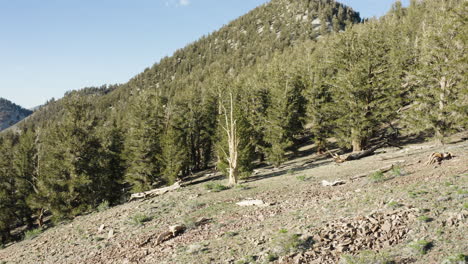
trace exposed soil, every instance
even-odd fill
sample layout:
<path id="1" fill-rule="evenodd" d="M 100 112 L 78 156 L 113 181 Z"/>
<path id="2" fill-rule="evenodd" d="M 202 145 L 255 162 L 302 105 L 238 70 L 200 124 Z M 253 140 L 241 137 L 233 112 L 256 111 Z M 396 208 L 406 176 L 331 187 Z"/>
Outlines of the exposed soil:
<path id="1" fill-rule="evenodd" d="M 337 164 L 328 156 L 307 155 L 290 161 L 278 169 L 268 167 L 260 169 L 240 187 L 218 192 L 208 191 L 205 187 L 206 181 L 213 179 L 217 183 L 226 184 L 218 175 L 207 172 L 205 176 L 194 180 L 192 184 L 155 198 L 131 202 L 99 212 L 77 217 L 73 222 L 59 224 L 45 231 L 37 237 L 10 245 L 0 251 L 0 260 L 7 263 L 266 263 L 345 263 L 345 256 L 356 256 L 367 250 L 376 258 L 384 258 L 400 263 L 440 263 L 451 256 L 459 254 L 468 255 L 468 141 L 459 140 L 465 135 L 457 135 L 454 143 L 439 147 L 431 142 L 408 145 L 402 149 L 394 148 L 381 149 L 375 155 L 359 160 Z M 182 233 L 160 244 L 156 238 L 175 224 L 183 224 L 187 229 Z M 455 157 L 440 164 L 425 165 L 432 152 L 451 152 Z M 382 175 L 376 174 L 351 180 L 356 176 L 393 164 L 398 167 Z M 235 203 L 249 198 L 263 200 L 268 206 L 241 207 Z M 330 181 L 343 180 L 346 184 L 330 187 L 321 186 L 322 180 Z M 142 221 L 133 220 L 140 215 L 149 218 Z M 312 146 L 305 146 L 300 150 L 307 153 Z M 428 242 L 418 248 L 416 241 Z M 201 217 L 205 220 L 197 223 Z"/>

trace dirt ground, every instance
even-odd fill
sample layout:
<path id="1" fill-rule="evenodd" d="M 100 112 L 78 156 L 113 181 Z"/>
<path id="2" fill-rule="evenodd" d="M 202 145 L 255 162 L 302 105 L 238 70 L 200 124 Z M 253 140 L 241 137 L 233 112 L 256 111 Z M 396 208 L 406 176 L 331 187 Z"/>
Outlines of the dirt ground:
<path id="1" fill-rule="evenodd" d="M 256 170 L 254 175 L 238 187 L 218 192 L 206 189 L 206 183 L 227 184 L 226 180 L 215 174 L 209 172 L 182 188 L 155 198 L 131 202 L 102 211 L 78 217 L 71 222 L 59 224 L 46 230 L 36 237 L 10 245 L 0 251 L 0 263 L 256 263 L 392 263 L 464 263 L 462 255 L 468 255 L 468 143 L 462 134 L 454 137 L 451 144 L 436 146 L 432 141 L 406 145 L 401 148 L 383 148 L 375 155 L 359 160 L 337 164 L 328 156 L 306 155 L 289 161 L 279 169 L 267 167 Z M 157 236 L 178 223 L 187 226 L 186 232 L 157 245 Z M 452 152 L 455 157 L 440 164 L 426 165 L 429 154 L 436 152 Z M 242 207 L 235 204 L 246 199 L 262 200 L 266 205 Z M 322 186 L 322 180 L 330 181 L 343 180 L 344 184 L 336 186 Z M 372 171 L 393 165 L 393 169 L 383 174 Z M 300 150 L 306 154 L 312 146 L 305 146 Z M 202 218 L 207 218 L 200 225 L 196 222 Z"/>

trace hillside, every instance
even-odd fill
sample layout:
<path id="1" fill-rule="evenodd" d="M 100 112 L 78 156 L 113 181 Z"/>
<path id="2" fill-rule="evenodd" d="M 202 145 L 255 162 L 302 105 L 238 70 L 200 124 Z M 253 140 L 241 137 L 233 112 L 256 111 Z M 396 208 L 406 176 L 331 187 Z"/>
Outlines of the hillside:
<path id="1" fill-rule="evenodd" d="M 13 130 L 0 133 L 0 245 L 9 246 L 0 251 L 0 258 L 10 262 L 81 263 L 111 263 L 124 259 L 129 263 L 161 263 L 226 262 L 235 264 L 274 261 L 285 263 L 335 263 L 349 253 L 349 263 L 370 263 L 389 258 L 398 263 L 436 263 L 454 254 L 466 254 L 466 247 L 453 241 L 466 242 L 466 192 L 468 111 L 467 36 L 466 17 L 468 2 L 463 0 L 415 0 L 406 8 L 398 0 L 384 17 L 362 21 L 355 11 L 332 0 L 273 0 L 165 58 L 124 84 L 106 85 L 68 92 L 61 100 L 51 100 Z M 179 182 L 183 187 L 153 199 L 146 196 L 147 191 L 176 187 Z M 261 199 L 258 207 L 239 207 L 234 203 L 247 198 Z M 441 159 L 440 164 L 424 164 L 432 152 Z M 134 195 L 148 199 L 129 202 Z"/>
<path id="2" fill-rule="evenodd" d="M 402 148 L 384 148 L 375 156 L 338 165 L 330 158 L 320 155 L 307 155 L 313 146 L 305 145 L 300 149 L 299 158 L 292 159 L 279 168 L 265 167 L 258 170 L 256 175 L 234 188 L 217 192 L 206 189 L 207 183 L 226 184 L 219 174 L 208 171 L 198 174 L 177 191 L 154 198 L 131 202 L 108 209 L 77 217 L 74 221 L 61 223 L 33 237 L 0 250 L 0 259 L 9 263 L 192 263 L 336 263 L 350 255 L 349 263 L 438 263 L 468 252 L 468 212 L 467 205 L 468 183 L 468 141 L 459 141 L 466 133 L 452 138 L 451 143 L 442 148 L 434 146 L 434 142 L 407 145 Z M 184 223 L 188 229 L 177 237 L 157 245 L 157 237 L 171 226 Z M 425 165 L 427 158 L 433 151 L 450 151 L 456 157 L 439 165 Z M 241 207 L 235 204 L 245 199 L 262 199 L 268 206 Z M 396 168 L 379 178 L 374 177 L 370 172 L 393 164 Z M 344 180 L 345 184 L 327 188 L 320 184 L 324 180 L 331 181 Z M 194 223 L 202 218 L 209 219 L 199 226 Z M 363 173 L 367 176 L 353 180 L 352 178 Z M 360 253 L 361 259 L 350 257 Z M 417 241 L 428 241 L 418 246 Z"/>
<path id="3" fill-rule="evenodd" d="M 22 108 L 22 107 L 15 104 L 10 101 L 3 98 L 0 98 L 0 131 L 1 131 L 19 122 L 33 113 L 31 110 L 29 110 Z"/>

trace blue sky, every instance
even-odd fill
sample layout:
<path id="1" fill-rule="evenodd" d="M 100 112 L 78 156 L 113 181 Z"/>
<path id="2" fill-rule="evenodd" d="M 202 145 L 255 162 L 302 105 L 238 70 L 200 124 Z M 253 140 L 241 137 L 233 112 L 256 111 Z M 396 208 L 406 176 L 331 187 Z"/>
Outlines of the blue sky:
<path id="1" fill-rule="evenodd" d="M 28 108 L 40 105 L 52 97 L 59 98 L 67 91 L 89 86 L 99 86 L 103 84 L 123 83 L 139 72 L 180 48 L 206 34 L 210 33 L 268 0 L 0 0 L 0 96 Z M 394 0 L 341 0 L 346 4 L 360 12 L 362 17 L 380 16 L 388 10 Z"/>

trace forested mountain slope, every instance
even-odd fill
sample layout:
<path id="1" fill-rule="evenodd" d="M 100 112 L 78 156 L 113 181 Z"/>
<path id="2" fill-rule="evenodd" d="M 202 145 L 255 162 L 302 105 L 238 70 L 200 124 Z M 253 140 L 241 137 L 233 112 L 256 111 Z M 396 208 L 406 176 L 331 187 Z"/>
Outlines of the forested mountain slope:
<path id="1" fill-rule="evenodd" d="M 0 131 L 1 131 L 15 124 L 31 114 L 32 114 L 32 111 L 30 110 L 25 109 L 3 98 L 0 98 Z"/>
<path id="2" fill-rule="evenodd" d="M 214 167 L 229 179 L 230 186 L 250 177 L 255 167 L 269 165 L 279 168 L 289 159 L 297 155 L 301 143 L 310 139 L 319 154 L 333 148 L 340 152 L 361 151 L 384 143 L 402 144 L 412 137 L 423 136 L 434 137 L 442 144 L 452 133 L 466 130 L 468 123 L 467 55 L 466 44 L 468 34 L 466 24 L 467 2 L 462 0 L 439 0 L 412 1 L 407 9 L 397 2 L 385 17 L 361 22 L 357 13 L 331 0 L 273 0 L 215 32 L 184 48 L 133 78 L 126 84 L 91 88 L 70 92 L 62 99 L 50 102 L 25 121 L 19 133 L 4 133 L 0 139 L 0 232 L 3 243 L 11 240 L 11 230 L 18 225 L 33 227 L 36 219 L 41 227 L 44 215 L 51 214 L 54 221 L 69 219 L 92 210 L 100 204 L 118 204 L 126 200 L 130 194 L 190 179 L 198 171 Z"/>

